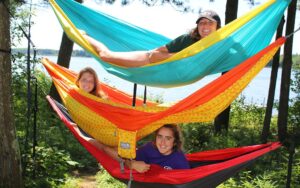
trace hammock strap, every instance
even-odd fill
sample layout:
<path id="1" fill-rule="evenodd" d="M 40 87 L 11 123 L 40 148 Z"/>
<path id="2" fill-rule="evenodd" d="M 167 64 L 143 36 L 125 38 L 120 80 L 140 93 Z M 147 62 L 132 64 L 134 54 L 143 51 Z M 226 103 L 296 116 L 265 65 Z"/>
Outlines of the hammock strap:
<path id="1" fill-rule="evenodd" d="M 298 29 L 297 29 L 293 32 L 286 36 L 285 38 L 289 38 L 290 37 L 300 30 L 300 26 L 299 25 Z"/>
<path id="2" fill-rule="evenodd" d="M 136 99 L 137 89 L 137 85 L 138 84 L 134 83 L 133 94 L 132 102 L 132 106 L 135 107 L 136 105 Z"/>
<path id="3" fill-rule="evenodd" d="M 129 180 L 127 186 L 127 188 L 131 188 L 131 186 L 133 179 L 132 168 L 130 168 L 130 175 Z"/>
<path id="4" fill-rule="evenodd" d="M 147 98 L 147 87 L 145 84 L 144 89 L 144 96 L 143 105 L 146 106 Z"/>
<path id="5" fill-rule="evenodd" d="M 119 164 L 120 162 L 120 169 L 121 173 L 125 173 L 125 161 L 128 160 L 129 160 L 130 164 L 132 161 L 132 159 L 124 159 L 119 156 L 121 158 Z M 133 179 L 132 169 L 130 166 L 130 173 L 129 180 L 127 186 L 127 188 L 131 188 L 131 186 Z"/>
<path id="6" fill-rule="evenodd" d="M 119 156 L 120 158 L 120 163 L 119 161 L 120 165 L 120 169 L 121 173 L 124 173 L 125 171 L 125 161 L 128 160 L 129 160 L 130 164 L 132 161 L 132 159 L 124 159 Z M 130 166 L 130 173 L 129 180 L 127 186 L 127 188 L 131 188 L 131 186 L 133 179 L 132 169 Z"/>
<path id="7" fill-rule="evenodd" d="M 119 163 L 120 163 L 120 169 L 121 173 L 124 173 L 125 171 L 125 160 L 123 160 L 122 157 Z"/>

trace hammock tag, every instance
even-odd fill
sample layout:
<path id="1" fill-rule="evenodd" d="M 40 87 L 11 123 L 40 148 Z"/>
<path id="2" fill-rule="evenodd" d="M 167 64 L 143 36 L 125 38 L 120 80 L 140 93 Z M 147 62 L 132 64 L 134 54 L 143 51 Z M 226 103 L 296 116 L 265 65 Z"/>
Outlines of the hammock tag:
<path id="1" fill-rule="evenodd" d="M 133 131 L 128 131 L 120 129 L 118 129 L 118 155 L 122 157 L 122 158 L 133 159 L 136 157 L 136 131 L 132 132 Z"/>

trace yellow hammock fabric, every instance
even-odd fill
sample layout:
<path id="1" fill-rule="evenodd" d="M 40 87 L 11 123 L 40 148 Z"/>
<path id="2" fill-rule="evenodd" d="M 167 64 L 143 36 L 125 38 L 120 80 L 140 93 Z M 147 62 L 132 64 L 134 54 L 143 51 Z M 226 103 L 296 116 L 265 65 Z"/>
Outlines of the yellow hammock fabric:
<path id="1" fill-rule="evenodd" d="M 96 139 L 105 144 L 112 146 L 118 146 L 118 151 L 120 156 L 131 159 L 135 158 L 136 141 L 151 133 L 166 123 L 177 123 L 204 122 L 211 121 L 231 103 L 266 64 L 270 61 L 277 50 L 285 41 L 285 38 L 280 38 L 269 46 L 230 71 L 205 86 L 186 98 L 169 107 L 163 107 L 152 103 L 152 106 L 141 106 L 133 107 L 126 104 L 117 102 L 113 100 L 106 100 L 98 98 L 79 89 L 74 83 L 75 74 L 68 70 L 58 66 L 45 59 L 42 62 L 51 76 L 60 95 L 73 120 L 86 132 Z M 113 99 L 115 96 L 108 95 Z"/>

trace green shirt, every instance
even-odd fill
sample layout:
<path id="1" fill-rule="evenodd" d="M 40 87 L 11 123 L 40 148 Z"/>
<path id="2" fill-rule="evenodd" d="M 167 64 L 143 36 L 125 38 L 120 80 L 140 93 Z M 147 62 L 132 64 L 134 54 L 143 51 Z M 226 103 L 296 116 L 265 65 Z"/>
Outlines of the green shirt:
<path id="1" fill-rule="evenodd" d="M 197 43 L 197 39 L 192 38 L 189 34 L 184 34 L 180 36 L 173 40 L 167 44 L 166 43 L 166 48 L 167 48 L 169 53 L 173 53 L 178 52 L 191 45 L 195 43 L 196 41 Z"/>

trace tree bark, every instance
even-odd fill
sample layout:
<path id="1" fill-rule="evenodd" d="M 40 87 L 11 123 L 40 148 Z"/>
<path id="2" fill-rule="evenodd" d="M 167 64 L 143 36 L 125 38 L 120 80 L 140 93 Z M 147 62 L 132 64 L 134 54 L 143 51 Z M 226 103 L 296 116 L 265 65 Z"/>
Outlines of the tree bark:
<path id="1" fill-rule="evenodd" d="M 296 139 L 292 137 L 290 145 L 288 151 L 289 151 L 288 164 L 287 175 L 286 188 L 290 188 L 291 186 L 292 175 L 293 165 L 294 158 L 295 152 L 295 145 L 294 140 Z"/>
<path id="2" fill-rule="evenodd" d="M 281 88 L 280 91 L 279 109 L 278 120 L 278 132 L 279 140 L 283 142 L 287 137 L 287 131 L 288 105 L 289 99 L 290 81 L 291 77 L 292 59 L 293 34 L 292 36 L 287 39 L 284 48 L 284 56 L 282 68 Z M 288 12 L 286 30 L 286 35 L 293 33 L 294 29 L 295 21 L 296 10 L 297 0 L 293 0 L 289 6 L 288 8 Z"/>
<path id="3" fill-rule="evenodd" d="M 266 143 L 267 142 L 270 131 L 270 126 L 272 114 L 273 107 L 274 101 L 275 92 L 277 77 L 279 65 L 280 57 L 280 48 L 277 53 L 275 55 L 273 59 L 272 65 L 272 69 L 271 73 L 269 89 L 268 96 L 266 111 L 266 113 L 264 118 L 264 122 L 263 129 L 261 135 L 261 141 L 262 143 Z M 283 28 L 284 24 L 284 18 L 283 16 L 277 30 L 276 39 L 282 37 Z"/>
<path id="4" fill-rule="evenodd" d="M 10 41 L 10 20 L 8 12 L 6 7 L 9 7 L 9 0 L 5 0 L 4 2 L 0 2 L 0 56 L 0 187 L 5 187 L 10 188 L 17 187 L 15 188 L 23 187 L 22 177 L 21 172 L 21 167 L 20 152 L 17 138 L 16 137 L 16 131 L 13 118 L 12 103 L 11 72 L 11 67 L 10 50 L 11 46 Z"/>
<path id="5" fill-rule="evenodd" d="M 69 68 L 71 56 L 72 54 L 74 42 L 70 40 L 64 32 L 62 38 L 60 49 L 59 51 L 57 63 L 62 66 Z M 60 97 L 53 83 L 52 83 L 51 87 L 50 92 L 51 97 L 58 101 L 61 101 Z"/>
<path id="6" fill-rule="evenodd" d="M 217 133 L 221 132 L 221 130 L 222 128 L 228 131 L 229 125 L 230 110 L 230 106 L 229 106 L 215 118 L 214 122 L 215 132 Z M 225 20 L 225 24 L 226 24 L 236 19 L 237 18 L 238 4 L 238 0 L 227 0 L 226 7 Z M 221 73 L 223 74 L 227 73 L 225 72 Z"/>

